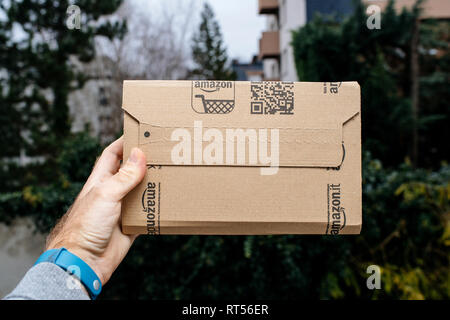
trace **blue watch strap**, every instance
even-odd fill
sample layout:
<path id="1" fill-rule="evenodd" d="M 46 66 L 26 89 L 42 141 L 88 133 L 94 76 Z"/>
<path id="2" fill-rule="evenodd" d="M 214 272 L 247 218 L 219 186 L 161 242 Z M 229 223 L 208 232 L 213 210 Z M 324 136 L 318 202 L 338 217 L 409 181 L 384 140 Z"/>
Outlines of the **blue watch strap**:
<path id="1" fill-rule="evenodd" d="M 56 249 L 52 249 L 45 252 L 39 257 L 35 264 L 35 265 L 42 262 L 48 262 L 53 263 L 57 265 L 66 271 L 70 272 L 79 278 L 80 282 L 85 286 L 90 295 L 92 299 L 96 299 L 101 291 L 102 287 L 101 281 L 94 271 L 81 259 L 77 256 L 70 252 L 64 248 L 60 248 Z"/>

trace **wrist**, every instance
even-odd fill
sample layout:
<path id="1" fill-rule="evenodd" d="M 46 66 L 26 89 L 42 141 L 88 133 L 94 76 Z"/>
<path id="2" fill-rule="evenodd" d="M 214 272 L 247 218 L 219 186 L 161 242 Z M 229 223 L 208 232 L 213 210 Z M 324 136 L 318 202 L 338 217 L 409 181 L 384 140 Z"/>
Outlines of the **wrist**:
<path id="1" fill-rule="evenodd" d="M 56 249 L 60 248 L 64 248 L 77 256 L 81 259 L 94 271 L 101 281 L 102 286 L 105 282 L 105 278 L 98 265 L 98 259 L 96 255 L 90 251 L 82 248 L 82 246 L 76 244 L 72 241 L 55 241 L 49 244 L 48 243 L 46 250 Z"/>
<path id="2" fill-rule="evenodd" d="M 102 273 L 99 267 L 98 266 L 98 259 L 96 255 L 87 250 L 83 249 L 78 246 L 72 246 L 68 245 L 63 247 L 67 249 L 67 250 L 77 256 L 85 262 L 96 274 L 100 280 L 102 285 L 105 283 L 105 278 Z"/>
<path id="3" fill-rule="evenodd" d="M 92 299 L 95 299 L 101 291 L 102 287 L 102 283 L 97 274 L 90 265 L 74 252 L 67 249 L 67 248 L 61 247 L 59 248 L 49 249 L 42 254 L 34 265 L 44 262 L 52 263 L 60 267 L 68 273 L 76 283 L 67 283 L 69 289 L 80 289 L 85 290 Z"/>

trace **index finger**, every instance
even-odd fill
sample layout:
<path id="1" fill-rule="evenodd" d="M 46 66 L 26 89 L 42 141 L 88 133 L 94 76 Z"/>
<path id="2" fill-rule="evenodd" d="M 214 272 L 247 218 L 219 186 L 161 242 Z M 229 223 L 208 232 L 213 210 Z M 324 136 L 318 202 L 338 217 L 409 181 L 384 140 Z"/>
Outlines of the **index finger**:
<path id="1" fill-rule="evenodd" d="M 120 161 L 123 157 L 123 136 L 122 136 L 116 140 L 103 150 L 102 154 L 97 160 L 92 171 L 79 196 L 80 197 L 84 196 L 96 183 L 103 181 L 103 180 L 112 176 L 119 170 L 120 166 Z"/>

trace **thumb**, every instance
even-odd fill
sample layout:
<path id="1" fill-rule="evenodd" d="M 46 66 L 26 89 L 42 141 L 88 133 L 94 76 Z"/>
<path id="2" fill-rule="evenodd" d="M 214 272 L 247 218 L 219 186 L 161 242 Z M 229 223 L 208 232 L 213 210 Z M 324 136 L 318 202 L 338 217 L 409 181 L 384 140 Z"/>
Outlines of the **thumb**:
<path id="1" fill-rule="evenodd" d="M 130 156 L 126 163 L 120 168 L 118 172 L 106 181 L 105 182 L 104 187 L 112 200 L 119 201 L 138 184 L 142 181 L 146 171 L 146 159 L 145 155 L 141 150 L 137 148 L 133 148 L 131 152 Z"/>

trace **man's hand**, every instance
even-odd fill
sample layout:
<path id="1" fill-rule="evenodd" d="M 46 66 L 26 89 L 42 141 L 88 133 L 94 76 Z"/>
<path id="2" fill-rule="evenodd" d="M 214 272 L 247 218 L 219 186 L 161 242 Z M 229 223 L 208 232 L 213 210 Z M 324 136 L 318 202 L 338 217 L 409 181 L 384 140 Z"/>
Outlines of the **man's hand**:
<path id="1" fill-rule="evenodd" d="M 130 191 L 143 179 L 146 169 L 146 161 L 144 153 L 137 148 L 133 149 L 127 162 L 120 168 L 120 161 L 123 154 L 123 138 L 121 137 L 106 148 L 97 162 L 89 178 L 75 201 L 71 207 L 54 228 L 47 239 L 46 250 L 64 247 L 85 261 L 98 275 L 103 285 L 108 281 L 114 271 L 126 255 L 136 236 L 131 236 L 123 234 L 120 227 L 121 202 L 125 195 Z"/>

